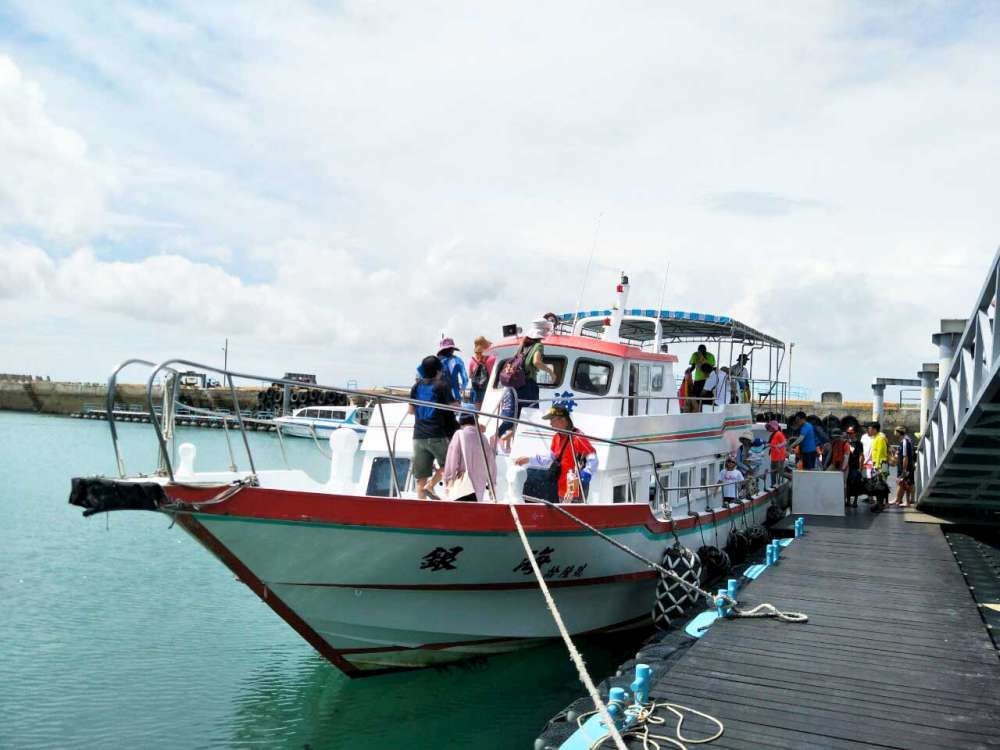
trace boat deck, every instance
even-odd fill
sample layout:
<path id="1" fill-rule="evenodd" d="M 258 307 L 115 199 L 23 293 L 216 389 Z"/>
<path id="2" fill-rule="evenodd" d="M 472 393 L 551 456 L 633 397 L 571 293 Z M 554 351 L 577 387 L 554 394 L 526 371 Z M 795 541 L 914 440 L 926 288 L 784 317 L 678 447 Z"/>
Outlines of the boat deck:
<path id="1" fill-rule="evenodd" d="M 768 570 L 744 590 L 748 603 L 766 602 L 810 615 L 806 625 L 744 619 L 718 622 L 654 688 L 653 697 L 692 706 L 717 716 L 726 726 L 725 734 L 712 746 L 731 748 L 931 748 L 1000 747 L 1000 659 L 945 535 L 937 525 L 905 522 L 904 513 L 893 510 L 876 516 L 862 509 L 843 519 L 807 519 L 808 534 L 785 549 L 780 565 Z"/>
<path id="2" fill-rule="evenodd" d="M 811 620 L 804 625 L 757 619 L 722 620 L 673 662 L 655 668 L 652 699 L 682 704 L 712 714 L 726 725 L 723 736 L 705 747 L 738 749 L 781 748 L 1000 748 L 1000 660 L 987 623 L 994 619 L 990 602 L 976 602 L 950 543 L 939 524 L 906 522 L 904 512 L 891 510 L 875 516 L 862 507 L 844 518 L 807 517 L 807 534 L 784 549 L 780 563 L 746 585 L 739 598 L 742 607 L 768 601 L 785 610 L 806 612 Z M 966 564 L 970 573 L 995 581 L 1000 570 L 994 548 Z M 690 738 L 712 733 L 708 723 L 688 718 L 682 730 Z M 630 668 L 613 684 L 627 684 L 634 677 Z M 954 548 L 974 548 L 977 543 L 966 538 Z M 995 585 L 987 597 L 997 606 Z"/>

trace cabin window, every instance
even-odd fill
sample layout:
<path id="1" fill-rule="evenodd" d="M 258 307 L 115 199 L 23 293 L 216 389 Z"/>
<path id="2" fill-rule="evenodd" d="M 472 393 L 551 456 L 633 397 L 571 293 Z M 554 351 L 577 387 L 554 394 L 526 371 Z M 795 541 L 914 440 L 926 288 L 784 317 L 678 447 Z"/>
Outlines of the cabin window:
<path id="1" fill-rule="evenodd" d="M 618 485 L 614 485 L 612 495 L 612 503 L 622 503 L 626 501 L 626 484 L 622 484 Z"/>
<path id="2" fill-rule="evenodd" d="M 650 389 L 650 367 L 646 366 L 641 366 L 639 369 L 639 393 L 648 393 Z"/>
<path id="3" fill-rule="evenodd" d="M 563 381 L 568 360 L 564 357 L 543 355 L 543 361 L 554 369 L 555 373 L 555 378 L 551 377 L 547 372 L 540 370 L 536 372 L 536 381 L 540 387 L 551 388 L 555 388 L 560 387 Z M 498 361 L 495 370 L 493 385 L 494 389 L 500 389 L 504 387 L 499 380 L 499 375 L 503 368 L 511 358 Z"/>
<path id="4" fill-rule="evenodd" d="M 586 359 L 580 359 L 576 361 L 571 387 L 578 392 L 600 395 L 606 395 L 610 389 L 610 385 L 613 372 L 613 367 L 608 362 Z"/>
<path id="5" fill-rule="evenodd" d="M 661 391 L 663 388 L 664 370 L 664 366 L 655 366 L 651 368 L 651 389 L 654 391 Z"/>
<path id="6" fill-rule="evenodd" d="M 709 471 L 708 467 L 702 467 L 700 473 L 700 484 L 703 488 L 708 485 L 709 481 L 708 477 Z"/>
<path id="7" fill-rule="evenodd" d="M 690 471 L 678 471 L 678 499 L 689 499 Z"/>
<path id="8" fill-rule="evenodd" d="M 345 412 L 341 410 L 333 410 L 328 413 L 328 418 L 333 419 L 339 420 L 343 420 L 345 416 Z"/>
<path id="9" fill-rule="evenodd" d="M 308 418 L 314 418 L 318 416 L 317 410 L 313 409 L 307 409 L 305 412 L 304 416 Z"/>
<path id="10" fill-rule="evenodd" d="M 372 466 L 367 487 L 366 494 L 370 496 L 385 497 L 391 496 L 393 487 L 391 466 L 389 457 L 375 457 L 372 462 Z M 405 485 L 410 466 L 410 458 L 395 458 L 396 480 L 401 490 Z"/>

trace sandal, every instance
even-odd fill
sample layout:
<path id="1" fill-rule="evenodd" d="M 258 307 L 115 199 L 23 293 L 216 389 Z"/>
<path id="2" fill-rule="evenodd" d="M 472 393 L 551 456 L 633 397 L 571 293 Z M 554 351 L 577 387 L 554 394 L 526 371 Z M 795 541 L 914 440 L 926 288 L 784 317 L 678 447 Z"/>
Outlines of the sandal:
<path id="1" fill-rule="evenodd" d="M 429 489 L 425 489 L 424 492 L 426 498 L 437 501 L 441 498 L 433 491 Z"/>

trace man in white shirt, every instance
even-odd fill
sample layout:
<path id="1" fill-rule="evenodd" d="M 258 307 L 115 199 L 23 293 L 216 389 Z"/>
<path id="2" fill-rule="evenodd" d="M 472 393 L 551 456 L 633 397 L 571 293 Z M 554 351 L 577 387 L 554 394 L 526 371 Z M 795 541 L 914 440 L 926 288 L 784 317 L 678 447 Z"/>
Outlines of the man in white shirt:
<path id="1" fill-rule="evenodd" d="M 731 394 L 730 389 L 729 370 L 728 366 L 712 370 L 705 381 L 703 393 L 711 391 L 714 397 L 714 404 L 717 406 L 724 406 L 730 403 L 730 398 Z"/>

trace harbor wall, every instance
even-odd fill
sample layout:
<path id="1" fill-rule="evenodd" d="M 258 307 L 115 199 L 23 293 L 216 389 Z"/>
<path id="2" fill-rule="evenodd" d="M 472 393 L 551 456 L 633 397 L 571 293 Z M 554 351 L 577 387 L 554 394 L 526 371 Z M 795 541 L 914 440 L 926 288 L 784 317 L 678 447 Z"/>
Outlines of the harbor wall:
<path id="1" fill-rule="evenodd" d="M 68 415 L 81 412 L 86 407 L 105 408 L 108 387 L 103 383 L 70 383 L 33 380 L 20 382 L 0 381 L 0 410 L 22 411 L 63 415 Z M 182 387 L 180 397 L 183 402 L 199 408 L 232 410 L 232 397 L 228 389 Z M 114 401 L 123 408 L 145 411 L 147 407 L 146 386 L 142 384 L 118 384 Z M 237 388 L 237 395 L 241 410 L 256 410 L 258 388 Z M 154 403 L 159 404 L 162 398 L 162 389 L 154 385 Z"/>

